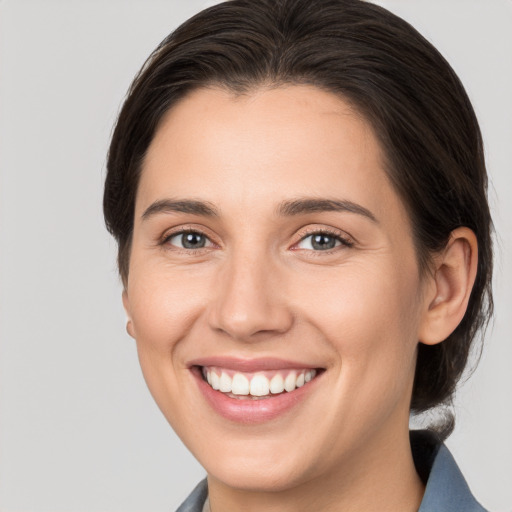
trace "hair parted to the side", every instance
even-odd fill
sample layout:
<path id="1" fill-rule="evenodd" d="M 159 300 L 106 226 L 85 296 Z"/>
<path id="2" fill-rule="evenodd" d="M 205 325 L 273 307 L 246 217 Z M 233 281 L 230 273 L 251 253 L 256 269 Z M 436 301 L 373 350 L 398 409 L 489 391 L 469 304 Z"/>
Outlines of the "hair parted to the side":
<path id="1" fill-rule="evenodd" d="M 184 23 L 158 46 L 134 80 L 118 118 L 109 150 L 104 198 L 104 211 L 107 227 L 117 240 L 119 269 L 123 282 L 127 283 L 136 194 L 144 157 L 163 115 L 189 92 L 200 87 L 219 86 L 241 95 L 257 88 L 294 84 L 309 84 L 341 96 L 367 119 L 379 140 L 386 158 L 386 172 L 408 210 L 412 223 L 420 269 L 428 271 L 431 256 L 444 247 L 452 231 L 461 226 L 469 227 L 476 234 L 479 249 L 478 272 L 466 314 L 457 329 L 442 343 L 430 347 L 420 343 L 411 408 L 416 413 L 450 401 L 467 361 L 471 347 L 479 331 L 483 331 L 493 311 L 491 284 L 492 264 L 492 224 L 487 199 L 487 179 L 481 135 L 474 111 L 463 87 L 455 73 L 438 51 L 405 21 L 379 6 L 359 0 L 232 0 L 206 9 Z"/>

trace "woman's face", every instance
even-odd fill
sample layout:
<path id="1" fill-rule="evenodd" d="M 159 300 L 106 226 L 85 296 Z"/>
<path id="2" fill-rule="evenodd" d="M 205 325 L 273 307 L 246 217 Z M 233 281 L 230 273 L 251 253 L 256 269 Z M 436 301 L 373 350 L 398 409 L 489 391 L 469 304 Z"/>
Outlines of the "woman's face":
<path id="1" fill-rule="evenodd" d="M 289 86 L 237 96 L 220 89 L 203 89 L 193 92 L 173 108 L 162 121 L 146 157 L 137 196 L 129 276 L 124 301 L 130 319 L 129 330 L 136 339 L 141 366 L 150 391 L 171 425 L 212 477 L 229 486 L 253 490 L 284 489 L 336 472 L 352 471 L 399 435 L 406 435 L 419 329 L 426 306 L 407 213 L 385 174 L 379 145 L 367 122 L 338 97 L 310 86 Z"/>

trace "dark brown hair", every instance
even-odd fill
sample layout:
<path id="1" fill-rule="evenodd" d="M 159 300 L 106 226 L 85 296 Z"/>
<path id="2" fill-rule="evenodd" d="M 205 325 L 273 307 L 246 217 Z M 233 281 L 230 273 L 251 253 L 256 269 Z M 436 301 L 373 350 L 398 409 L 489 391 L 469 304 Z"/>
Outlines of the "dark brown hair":
<path id="1" fill-rule="evenodd" d="M 452 231 L 459 226 L 469 227 L 476 235 L 479 247 L 478 272 L 466 314 L 457 328 L 442 344 L 427 346 L 420 343 L 411 408 L 419 412 L 449 401 L 466 364 L 476 333 L 485 327 L 492 313 L 491 275 L 492 271 L 491 220 L 486 196 L 487 182 L 481 133 L 472 106 L 458 77 L 440 53 L 409 24 L 381 7 L 358 0 L 233 0 L 206 9 L 184 23 L 158 46 L 134 80 L 118 118 L 109 150 L 104 198 L 104 212 L 107 226 L 119 244 L 119 269 L 125 285 L 128 273 L 135 198 L 144 157 L 163 115 L 187 93 L 200 87 L 221 86 L 241 95 L 259 87 L 272 87 L 288 84 L 310 84 L 339 95 L 364 116 L 373 127 L 384 151 L 388 175 L 407 208 L 412 222 L 420 269 L 428 270 L 431 255 L 445 246 Z"/>

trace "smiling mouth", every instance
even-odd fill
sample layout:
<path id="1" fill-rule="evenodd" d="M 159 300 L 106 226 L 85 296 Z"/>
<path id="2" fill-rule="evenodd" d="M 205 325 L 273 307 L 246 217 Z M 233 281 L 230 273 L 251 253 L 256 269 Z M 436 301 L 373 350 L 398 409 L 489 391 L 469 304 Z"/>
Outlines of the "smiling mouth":
<path id="1" fill-rule="evenodd" d="M 322 370 L 317 368 L 305 369 L 294 369 L 261 371 L 253 373 L 242 372 L 213 366 L 203 366 L 199 368 L 204 381 L 214 390 L 218 391 L 231 398 L 242 400 L 256 400 L 267 399 L 285 393 L 291 393 L 316 378 Z"/>

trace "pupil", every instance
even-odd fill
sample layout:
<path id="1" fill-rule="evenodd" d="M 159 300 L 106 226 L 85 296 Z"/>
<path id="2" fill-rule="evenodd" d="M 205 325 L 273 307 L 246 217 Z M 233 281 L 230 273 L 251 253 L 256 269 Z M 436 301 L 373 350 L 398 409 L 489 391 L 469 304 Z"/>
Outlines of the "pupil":
<path id="1" fill-rule="evenodd" d="M 182 235 L 182 244 L 184 248 L 188 248 L 192 249 L 201 248 L 205 246 L 205 239 L 204 235 L 197 233 L 187 233 Z"/>
<path id="2" fill-rule="evenodd" d="M 313 236 L 312 241 L 312 246 L 314 249 L 325 250 L 331 249 L 335 247 L 336 241 L 334 237 L 327 235 L 322 234 L 318 234 Z"/>

